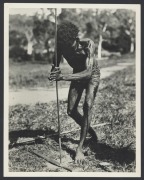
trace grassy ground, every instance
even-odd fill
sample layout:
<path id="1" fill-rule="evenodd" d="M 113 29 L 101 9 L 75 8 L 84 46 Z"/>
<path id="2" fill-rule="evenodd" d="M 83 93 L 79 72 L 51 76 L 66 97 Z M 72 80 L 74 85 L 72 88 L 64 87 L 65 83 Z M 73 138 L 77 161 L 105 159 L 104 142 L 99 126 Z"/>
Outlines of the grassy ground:
<path id="1" fill-rule="evenodd" d="M 55 83 L 50 83 L 48 80 L 48 76 L 49 74 L 51 69 L 51 65 L 47 64 L 43 64 L 21 63 L 12 63 L 11 61 L 9 69 L 9 84 L 11 89 L 28 88 L 33 88 L 42 87 L 44 88 L 55 87 Z M 99 61 L 99 64 L 100 68 L 111 66 L 117 64 L 115 63 L 123 62 L 127 62 L 134 58 L 133 55 L 126 55 L 122 57 L 119 58 L 121 59 L 115 59 L 103 60 Z M 61 66 L 62 72 L 63 74 L 72 72 L 72 70 L 69 65 L 65 64 L 62 64 Z M 70 82 L 66 82 L 62 81 L 64 82 L 59 82 L 59 86 L 63 87 L 68 85 L 69 83 Z"/>
<path id="2" fill-rule="evenodd" d="M 62 160 L 65 165 L 73 169 L 73 171 L 88 172 L 135 172 L 135 75 L 135 66 L 130 66 L 130 67 L 106 79 L 101 81 L 101 85 L 103 88 L 98 91 L 93 110 L 93 115 L 91 125 L 106 122 L 111 122 L 112 125 L 103 126 L 95 128 L 99 140 L 97 144 L 89 139 L 86 140 L 84 146 L 86 151 L 85 155 L 86 159 L 85 163 L 80 165 L 74 164 L 73 160 L 80 135 L 79 131 L 63 135 L 62 136 Z M 12 172 L 25 172 L 27 171 L 34 172 L 67 171 L 63 169 L 53 166 L 45 161 L 27 151 L 28 148 L 35 150 L 41 154 L 45 155 L 59 161 L 59 156 L 58 137 L 54 136 L 48 137 L 48 135 L 57 132 L 57 120 L 56 103 L 52 102 L 49 104 L 45 103 L 39 104 L 35 104 L 34 106 L 22 105 L 11 106 L 9 110 L 9 127 L 10 131 L 9 135 L 11 144 L 9 151 L 9 170 Z M 62 128 L 62 132 L 68 130 L 72 130 L 78 127 L 76 123 L 72 119 L 68 117 L 66 112 L 67 102 L 65 101 L 60 101 L 60 116 Z M 22 141 L 28 139 L 38 136 L 47 136 L 47 138 L 42 141 L 36 141 L 35 143 L 23 144 Z M 81 112 L 83 98 L 79 106 Z M 17 141 L 19 145 L 14 144 Z"/>

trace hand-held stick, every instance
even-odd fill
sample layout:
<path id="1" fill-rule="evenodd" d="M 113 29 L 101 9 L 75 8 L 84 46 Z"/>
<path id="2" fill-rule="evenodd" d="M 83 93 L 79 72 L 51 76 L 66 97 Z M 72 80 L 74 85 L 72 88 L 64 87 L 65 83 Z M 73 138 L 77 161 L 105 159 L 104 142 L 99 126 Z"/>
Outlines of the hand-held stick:
<path id="1" fill-rule="evenodd" d="M 60 164 L 61 162 L 61 158 L 62 160 L 61 156 L 62 158 L 61 151 L 61 127 L 60 126 L 61 124 L 59 116 L 59 105 L 58 90 L 58 81 L 56 81 L 56 90 L 57 104 L 57 108 L 58 122 L 58 130 L 59 144 L 60 158 Z M 57 68 L 57 10 L 55 7 L 55 65 Z"/>

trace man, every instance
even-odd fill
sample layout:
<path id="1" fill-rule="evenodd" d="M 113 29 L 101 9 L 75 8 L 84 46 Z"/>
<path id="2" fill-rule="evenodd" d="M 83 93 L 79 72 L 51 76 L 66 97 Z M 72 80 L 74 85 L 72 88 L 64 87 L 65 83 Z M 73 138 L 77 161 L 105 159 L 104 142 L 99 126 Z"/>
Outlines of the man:
<path id="1" fill-rule="evenodd" d="M 78 34 L 79 30 L 75 25 L 70 22 L 65 22 L 59 26 L 57 34 L 57 68 L 54 60 L 53 65 L 49 79 L 52 81 L 54 80 L 57 81 L 63 80 L 64 81 L 71 81 L 68 98 L 68 107 L 67 111 L 68 115 L 76 121 L 81 127 L 80 141 L 78 147 L 76 151 L 75 162 L 79 162 L 83 161 L 84 157 L 83 150 L 82 151 L 84 141 L 87 135 L 87 132 L 92 136 L 93 140 L 97 141 L 97 137 L 95 132 L 90 125 L 91 120 L 92 116 L 92 109 L 94 102 L 95 97 L 98 89 L 100 77 L 100 70 L 99 70 L 95 55 L 95 45 L 93 41 L 89 39 L 85 39 L 81 40 L 78 38 Z M 73 69 L 73 74 L 62 75 L 59 66 L 62 56 L 66 59 L 68 63 Z M 84 88 L 86 90 L 85 101 L 83 107 L 83 117 L 78 111 L 78 105 L 82 95 Z"/>

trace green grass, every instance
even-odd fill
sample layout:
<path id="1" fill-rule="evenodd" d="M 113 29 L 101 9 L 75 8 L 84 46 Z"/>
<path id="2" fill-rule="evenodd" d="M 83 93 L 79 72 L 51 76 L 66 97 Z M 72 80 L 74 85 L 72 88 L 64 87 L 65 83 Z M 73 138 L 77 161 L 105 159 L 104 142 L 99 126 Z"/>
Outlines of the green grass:
<path id="1" fill-rule="evenodd" d="M 135 124 L 136 120 L 135 113 L 135 66 L 130 66 L 130 67 L 120 72 L 118 72 L 106 79 L 101 81 L 101 85 L 103 88 L 99 90 L 94 104 L 91 125 L 106 122 L 112 122 L 112 125 L 95 128 L 99 140 L 97 144 L 87 139 L 84 146 L 87 152 L 85 164 L 78 165 L 73 163 L 73 159 L 80 135 L 79 131 L 68 134 L 62 136 L 62 158 L 63 162 L 66 166 L 71 167 L 74 171 L 97 172 L 135 172 Z M 43 135 L 49 136 L 47 135 L 57 132 L 57 119 L 56 102 L 48 103 L 40 103 L 33 105 L 20 105 L 10 106 L 9 113 L 9 122 L 10 134 L 9 134 L 11 145 L 15 142 L 20 142 L 27 139 Z M 52 167 L 43 160 L 32 154 L 27 151 L 27 147 L 49 157 L 53 158 L 59 162 L 59 157 L 58 136 L 51 136 L 42 141 L 38 141 L 34 143 L 15 145 L 9 149 L 9 170 L 12 172 L 21 172 L 32 171 L 36 172 L 65 171 L 64 169 L 56 167 Z M 66 113 L 67 105 L 67 101 L 60 101 L 60 115 L 62 132 L 68 130 L 72 130 L 79 127 Z M 80 110 L 82 107 L 83 98 L 79 106 Z M 105 165 L 106 162 L 110 164 Z"/>
<path id="2" fill-rule="evenodd" d="M 30 88 L 38 88 L 36 87 L 48 88 L 55 87 L 55 83 L 50 83 L 48 79 L 49 74 L 51 69 L 51 65 L 49 64 L 39 64 L 33 63 L 33 64 L 28 62 L 26 63 L 12 63 L 11 61 L 9 69 L 9 81 L 10 89 Z M 115 65 L 120 62 L 126 62 L 130 61 L 134 59 L 133 55 L 125 55 L 119 59 L 115 59 L 103 60 L 99 61 L 99 64 L 100 68 L 106 67 L 110 66 Z M 63 74 L 73 73 L 72 72 L 72 68 L 67 64 L 61 64 L 61 69 Z M 64 87 L 69 85 L 69 82 L 67 82 L 61 81 L 60 83 L 59 81 L 59 86 Z"/>

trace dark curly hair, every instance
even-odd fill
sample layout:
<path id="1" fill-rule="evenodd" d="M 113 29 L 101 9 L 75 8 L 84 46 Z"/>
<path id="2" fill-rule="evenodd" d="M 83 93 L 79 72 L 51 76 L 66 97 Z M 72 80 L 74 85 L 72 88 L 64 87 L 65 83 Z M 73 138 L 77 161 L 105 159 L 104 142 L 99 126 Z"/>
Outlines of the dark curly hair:
<path id="1" fill-rule="evenodd" d="M 67 21 L 63 22 L 63 23 L 59 25 L 57 33 L 58 43 L 60 45 L 68 45 L 68 46 L 73 44 L 74 41 L 78 35 L 79 30 L 78 30 L 77 26 L 76 26 L 72 23 L 68 21 Z"/>

